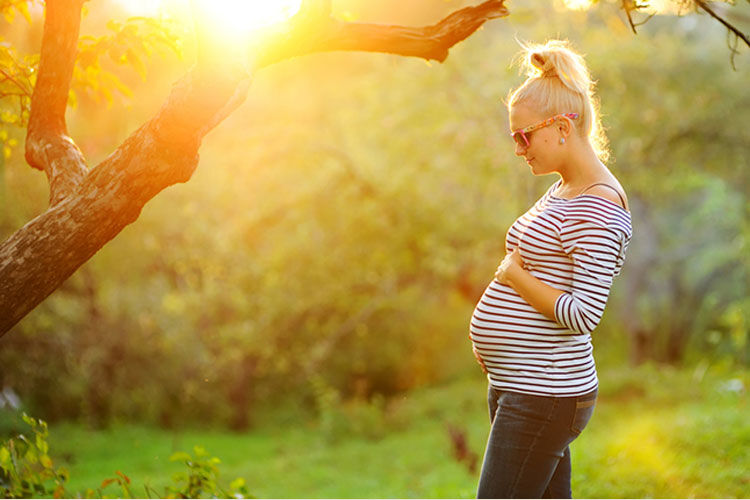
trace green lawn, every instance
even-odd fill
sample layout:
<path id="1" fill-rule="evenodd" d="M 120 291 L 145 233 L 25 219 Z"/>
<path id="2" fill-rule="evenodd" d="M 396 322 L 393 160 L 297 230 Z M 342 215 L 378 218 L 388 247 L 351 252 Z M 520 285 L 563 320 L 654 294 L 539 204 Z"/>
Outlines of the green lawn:
<path id="1" fill-rule="evenodd" d="M 201 430 L 174 432 L 136 426 L 118 426 L 108 431 L 88 431 L 79 425 L 65 424 L 52 427 L 50 440 L 53 459 L 70 469 L 69 492 L 97 485 L 120 469 L 134 480 L 134 494 L 144 496 L 143 483 L 157 488 L 169 482 L 171 475 L 185 467 L 167 460 L 175 450 L 191 451 L 198 443 L 220 458 L 221 479 L 225 485 L 238 476 L 245 477 L 251 493 L 260 497 L 364 498 L 373 497 L 474 497 L 478 473 L 454 459 L 447 424 L 465 431 L 470 448 L 481 457 L 488 429 L 484 381 L 476 377 L 443 386 L 417 391 L 381 406 L 346 406 L 331 410 L 321 422 L 262 426 L 244 434 Z M 594 418 L 573 447 L 573 489 L 575 497 L 620 498 L 685 498 L 689 497 L 742 498 L 750 496 L 750 424 L 747 391 L 750 372 L 684 370 L 647 366 L 637 369 L 612 370 L 601 374 L 600 400 Z"/>

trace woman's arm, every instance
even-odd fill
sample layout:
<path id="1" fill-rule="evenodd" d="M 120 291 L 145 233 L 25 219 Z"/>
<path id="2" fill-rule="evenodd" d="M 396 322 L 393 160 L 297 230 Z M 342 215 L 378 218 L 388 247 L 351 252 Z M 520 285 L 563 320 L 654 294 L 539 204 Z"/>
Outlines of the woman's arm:
<path id="1" fill-rule="evenodd" d="M 500 282 L 512 287 L 518 294 L 540 313 L 577 334 L 591 334 L 602 318 L 618 263 L 622 259 L 623 245 L 627 246 L 627 241 L 623 244 L 621 232 L 602 226 L 600 222 L 580 219 L 566 220 L 561 231 L 561 241 L 564 251 L 571 257 L 574 267 L 573 278 L 570 291 L 564 292 L 548 285 L 535 277 L 523 268 L 523 262 L 517 250 L 507 255 L 501 263 L 496 274 L 496 279 Z"/>
<path id="2" fill-rule="evenodd" d="M 564 292 L 544 283 L 523 268 L 523 262 L 517 248 L 510 253 L 506 255 L 497 270 L 495 277 L 498 281 L 511 287 L 527 302 L 535 309 L 550 319 L 557 321 L 555 314 L 555 305 L 557 300 Z"/>

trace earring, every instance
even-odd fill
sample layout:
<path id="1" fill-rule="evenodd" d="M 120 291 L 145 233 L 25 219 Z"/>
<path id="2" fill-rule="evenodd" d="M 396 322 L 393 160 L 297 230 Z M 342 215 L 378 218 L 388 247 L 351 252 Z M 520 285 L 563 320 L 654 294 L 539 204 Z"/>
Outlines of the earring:
<path id="1" fill-rule="evenodd" d="M 561 138 L 559 141 L 560 144 L 565 144 L 565 138 Z"/>

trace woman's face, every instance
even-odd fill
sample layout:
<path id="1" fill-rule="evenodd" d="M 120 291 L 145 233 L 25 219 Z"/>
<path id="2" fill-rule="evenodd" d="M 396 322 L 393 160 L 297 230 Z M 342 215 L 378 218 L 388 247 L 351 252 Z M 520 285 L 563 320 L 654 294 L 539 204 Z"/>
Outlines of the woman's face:
<path id="1" fill-rule="evenodd" d="M 525 133 L 528 142 L 528 146 L 515 143 L 515 155 L 523 156 L 530 167 L 534 175 L 545 175 L 558 171 L 560 162 L 560 145 L 559 141 L 562 136 L 556 122 L 551 125 Z M 516 131 L 539 123 L 550 117 L 541 115 L 532 108 L 519 104 L 510 108 L 510 131 Z"/>

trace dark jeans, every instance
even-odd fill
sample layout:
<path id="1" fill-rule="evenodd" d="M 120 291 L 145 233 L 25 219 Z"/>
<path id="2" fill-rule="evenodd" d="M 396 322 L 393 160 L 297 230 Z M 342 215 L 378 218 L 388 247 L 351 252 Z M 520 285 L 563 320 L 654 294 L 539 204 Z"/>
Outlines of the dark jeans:
<path id="1" fill-rule="evenodd" d="M 477 493 L 477 498 L 572 498 L 571 485 L 571 465 L 569 445 L 581 432 L 593 414 L 597 391 L 578 397 L 563 397 L 537 396 L 498 390 L 490 386 L 488 398 L 491 426 Z"/>

